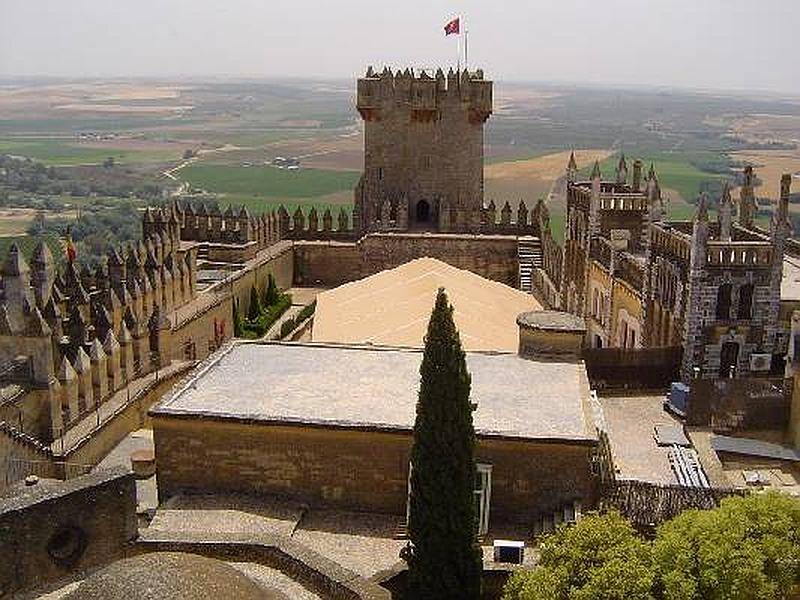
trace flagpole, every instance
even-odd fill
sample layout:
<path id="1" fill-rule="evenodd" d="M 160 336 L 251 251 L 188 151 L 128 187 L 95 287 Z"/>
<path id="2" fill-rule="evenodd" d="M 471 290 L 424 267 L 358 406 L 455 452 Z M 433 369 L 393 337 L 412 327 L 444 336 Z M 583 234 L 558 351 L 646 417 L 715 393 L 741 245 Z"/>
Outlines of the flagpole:
<path id="1" fill-rule="evenodd" d="M 461 37 L 460 33 L 458 33 L 457 38 L 457 72 L 460 72 L 461 48 Z M 459 14 L 459 24 L 461 18 Z"/>
<path id="2" fill-rule="evenodd" d="M 464 27 L 464 54 L 465 70 L 468 71 L 468 30 L 466 26 L 466 21 Z"/>

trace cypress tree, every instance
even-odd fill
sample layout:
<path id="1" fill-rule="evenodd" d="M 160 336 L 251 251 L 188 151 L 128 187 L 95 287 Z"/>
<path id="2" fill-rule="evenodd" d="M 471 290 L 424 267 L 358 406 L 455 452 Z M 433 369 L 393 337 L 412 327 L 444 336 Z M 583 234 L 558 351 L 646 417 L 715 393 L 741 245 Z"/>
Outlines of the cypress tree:
<path id="1" fill-rule="evenodd" d="M 232 321 L 233 319 L 234 337 L 243 337 L 244 333 L 244 328 L 243 323 L 239 309 L 239 305 L 238 300 L 234 299 L 233 306 L 233 314 Z"/>
<path id="2" fill-rule="evenodd" d="M 277 303 L 279 299 L 280 295 L 279 291 L 276 284 L 273 274 L 269 272 L 267 284 L 265 289 L 264 300 L 264 307 L 270 307 Z"/>
<path id="3" fill-rule="evenodd" d="M 409 520 L 408 525 L 410 544 L 402 554 L 409 566 L 409 596 L 419 600 L 476 599 L 480 598 L 482 567 L 481 551 L 476 539 L 476 516 L 473 496 L 476 476 L 475 455 L 475 437 L 470 400 L 471 379 L 466 367 L 465 356 L 445 291 L 440 287 L 427 330 L 424 353 L 420 369 L 421 378 L 413 436 Z"/>
<path id="4" fill-rule="evenodd" d="M 248 319 L 252 322 L 256 322 L 259 318 L 262 312 L 260 299 L 254 284 L 251 288 L 250 297 L 250 303 L 248 309 Z"/>

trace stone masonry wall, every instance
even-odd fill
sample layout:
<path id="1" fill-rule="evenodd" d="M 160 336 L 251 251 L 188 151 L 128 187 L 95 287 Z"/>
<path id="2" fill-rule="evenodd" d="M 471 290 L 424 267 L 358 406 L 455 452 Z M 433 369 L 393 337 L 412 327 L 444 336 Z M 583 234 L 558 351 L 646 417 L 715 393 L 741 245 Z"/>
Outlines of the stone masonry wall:
<path id="1" fill-rule="evenodd" d="M 127 544 L 136 536 L 136 493 L 134 476 L 123 469 L 111 469 L 62 482 L 40 482 L 37 486 L 21 489 L 19 493 L 0 501 L 0 598 L 20 590 L 48 583 L 75 571 L 88 569 L 121 557 Z"/>
<path id="2" fill-rule="evenodd" d="M 426 234 L 370 234 L 355 243 L 325 242 L 295 242 L 295 283 L 301 285 L 337 285 L 371 275 L 383 270 L 396 267 L 416 258 L 431 257 L 482 276 L 514 287 L 518 286 L 518 273 L 517 238 L 513 236 L 489 236 Z"/>
<path id="3" fill-rule="evenodd" d="M 162 501 L 184 490 L 215 492 L 236 491 L 282 495 L 314 505 L 403 515 L 406 508 L 408 465 L 411 442 L 410 433 L 335 429 L 207 419 L 153 416 L 159 493 Z M 590 473 L 590 446 L 578 444 L 480 439 L 477 459 L 493 463 L 491 518 L 499 522 L 532 520 L 537 512 L 550 511 L 564 503 L 581 498 L 587 507 L 594 501 L 593 481 Z"/>

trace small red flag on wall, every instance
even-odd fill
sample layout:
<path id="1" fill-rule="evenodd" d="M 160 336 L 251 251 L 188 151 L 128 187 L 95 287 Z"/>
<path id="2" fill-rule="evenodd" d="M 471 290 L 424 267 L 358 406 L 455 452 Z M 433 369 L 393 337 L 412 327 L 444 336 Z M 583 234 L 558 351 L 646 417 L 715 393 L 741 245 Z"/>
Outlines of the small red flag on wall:
<path id="1" fill-rule="evenodd" d="M 447 23 L 444 28 L 445 34 L 446 36 L 452 34 L 460 34 L 460 18 L 456 17 Z"/>

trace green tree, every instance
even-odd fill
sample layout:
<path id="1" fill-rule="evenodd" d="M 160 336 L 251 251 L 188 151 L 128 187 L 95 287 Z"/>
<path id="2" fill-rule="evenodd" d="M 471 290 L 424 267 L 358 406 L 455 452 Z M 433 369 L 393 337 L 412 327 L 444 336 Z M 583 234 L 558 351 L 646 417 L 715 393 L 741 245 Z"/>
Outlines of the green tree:
<path id="1" fill-rule="evenodd" d="M 659 527 L 652 551 L 659 581 L 657 592 L 666 600 L 768 600 L 791 597 L 799 592 L 800 574 L 800 501 L 775 492 L 766 494 L 724 499 L 718 509 L 707 511 L 693 510 L 687 511 Z"/>
<path id="2" fill-rule="evenodd" d="M 531 571 L 519 571 L 510 578 L 504 590 L 504 600 L 651 600 L 654 575 L 649 544 L 637 536 L 632 526 L 615 511 L 604 514 L 591 513 L 574 525 L 562 525 L 552 534 L 544 538 L 540 548 L 539 566 Z"/>
<path id="3" fill-rule="evenodd" d="M 269 307 L 275 305 L 280 298 L 280 291 L 279 291 L 274 277 L 272 273 L 269 273 L 267 283 L 265 289 L 263 303 L 265 307 Z"/>
<path id="4" fill-rule="evenodd" d="M 439 289 L 425 339 L 425 349 L 420 369 L 421 381 L 416 411 L 411 458 L 412 465 L 408 530 L 411 544 L 401 553 L 409 567 L 410 597 L 423 600 L 476 599 L 480 597 L 482 567 L 481 552 L 476 540 L 476 517 L 473 496 L 476 475 L 475 456 L 475 437 L 470 400 L 471 378 L 467 370 L 465 356 L 444 289 Z"/>
<path id="5" fill-rule="evenodd" d="M 244 325 L 239 309 L 239 305 L 238 301 L 234 299 L 233 304 L 233 314 L 232 318 L 235 337 L 243 337 L 244 333 Z"/>
<path id="6" fill-rule="evenodd" d="M 260 299 L 256 289 L 255 285 L 251 285 L 250 300 L 248 310 L 248 319 L 252 322 L 257 321 L 261 314 L 262 310 Z"/>

